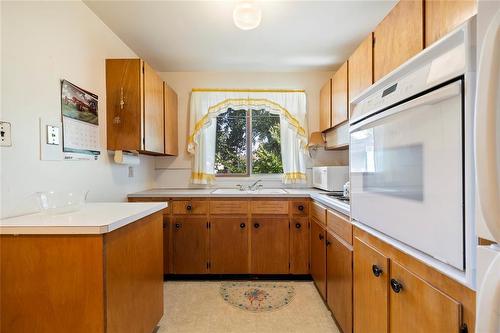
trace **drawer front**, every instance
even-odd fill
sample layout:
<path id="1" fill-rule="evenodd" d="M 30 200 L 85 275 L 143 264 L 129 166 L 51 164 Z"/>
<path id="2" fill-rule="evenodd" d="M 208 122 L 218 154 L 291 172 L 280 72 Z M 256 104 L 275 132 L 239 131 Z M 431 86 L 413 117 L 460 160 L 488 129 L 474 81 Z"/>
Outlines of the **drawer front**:
<path id="1" fill-rule="evenodd" d="M 248 214 L 248 201 L 234 200 L 236 201 L 224 201 L 210 201 L 210 214 L 214 215 L 225 214 Z"/>
<path id="2" fill-rule="evenodd" d="M 344 215 L 331 210 L 327 210 L 327 227 L 347 242 L 352 245 L 352 236 L 353 232 L 352 225 L 349 221 L 348 217 Z"/>
<path id="3" fill-rule="evenodd" d="M 172 204 L 173 214 L 182 215 L 184 214 L 193 215 L 207 214 L 209 210 L 209 205 L 208 201 L 189 201 L 173 201 Z"/>
<path id="4" fill-rule="evenodd" d="M 324 225 L 326 225 L 326 208 L 323 206 L 315 202 L 313 202 L 311 206 L 311 216 L 315 218 L 316 220 Z"/>
<path id="5" fill-rule="evenodd" d="M 163 197 L 129 197 L 128 200 L 130 202 L 168 202 L 168 207 L 163 210 L 163 214 L 166 215 L 170 214 L 171 210 L 171 206 L 172 202 L 167 198 Z"/>
<path id="6" fill-rule="evenodd" d="M 308 216 L 309 210 L 309 202 L 305 200 L 292 200 L 294 201 L 290 201 L 290 208 L 291 212 L 293 215 L 302 216 Z"/>
<path id="7" fill-rule="evenodd" d="M 278 200 L 255 200 L 251 202 L 251 214 L 288 214 L 288 201 Z"/>

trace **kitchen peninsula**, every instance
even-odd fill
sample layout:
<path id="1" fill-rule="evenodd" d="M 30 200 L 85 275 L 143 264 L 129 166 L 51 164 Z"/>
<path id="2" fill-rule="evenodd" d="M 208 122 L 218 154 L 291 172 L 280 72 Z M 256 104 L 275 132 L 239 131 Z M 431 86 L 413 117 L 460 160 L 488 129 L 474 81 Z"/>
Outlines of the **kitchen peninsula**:
<path id="1" fill-rule="evenodd" d="M 163 284 L 162 211 L 167 207 L 166 203 L 88 203 L 76 212 L 58 215 L 34 214 L 0 220 L 1 318 L 1 332 L 96 332 L 152 332 L 163 315 Z"/>

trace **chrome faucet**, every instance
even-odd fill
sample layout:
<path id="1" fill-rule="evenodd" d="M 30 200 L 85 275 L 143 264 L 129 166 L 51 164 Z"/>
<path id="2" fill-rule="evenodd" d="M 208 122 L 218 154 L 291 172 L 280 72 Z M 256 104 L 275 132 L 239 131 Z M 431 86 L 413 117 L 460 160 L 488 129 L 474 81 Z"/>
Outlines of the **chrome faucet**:
<path id="1" fill-rule="evenodd" d="M 263 186 L 261 183 L 258 187 L 257 185 L 261 182 L 262 182 L 262 179 L 259 179 L 252 184 L 253 185 L 248 186 L 248 189 L 252 191 L 256 190 L 258 188 L 262 188 Z"/>

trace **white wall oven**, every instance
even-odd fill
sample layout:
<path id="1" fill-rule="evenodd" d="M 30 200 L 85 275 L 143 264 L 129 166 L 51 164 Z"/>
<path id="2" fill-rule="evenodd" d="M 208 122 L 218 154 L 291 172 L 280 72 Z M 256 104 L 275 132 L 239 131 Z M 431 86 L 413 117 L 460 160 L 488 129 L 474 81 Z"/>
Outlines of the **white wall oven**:
<path id="1" fill-rule="evenodd" d="M 429 258 L 443 270 L 451 272 L 456 277 L 472 285 L 472 275 L 465 269 L 472 264 L 471 249 L 474 235 L 472 216 L 474 205 L 473 199 L 474 181 L 473 173 L 472 130 L 474 86 L 474 19 L 436 44 L 424 51 L 378 82 L 351 104 L 350 139 L 351 216 L 354 220 L 399 242 Z"/>

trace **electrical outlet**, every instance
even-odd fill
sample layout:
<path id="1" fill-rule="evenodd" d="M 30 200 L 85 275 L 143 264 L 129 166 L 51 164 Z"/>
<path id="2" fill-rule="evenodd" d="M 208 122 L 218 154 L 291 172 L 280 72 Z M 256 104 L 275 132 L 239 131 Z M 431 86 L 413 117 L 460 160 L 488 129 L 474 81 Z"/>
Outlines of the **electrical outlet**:
<path id="1" fill-rule="evenodd" d="M 46 128 L 47 134 L 47 144 L 54 145 L 59 145 L 60 143 L 60 139 L 59 131 L 60 133 L 60 128 L 55 126 L 49 125 L 47 125 L 47 130 Z"/>
<path id="2" fill-rule="evenodd" d="M 128 176 L 129 178 L 133 178 L 134 176 L 134 168 L 131 166 L 129 166 L 128 169 Z"/>
<path id="3" fill-rule="evenodd" d="M 7 122 L 0 121 L 0 146 L 5 147 L 9 147 L 12 145 L 11 136 L 11 123 Z"/>

